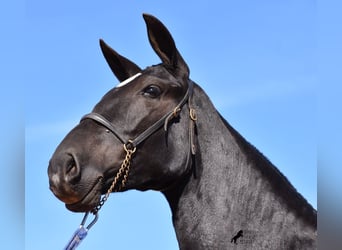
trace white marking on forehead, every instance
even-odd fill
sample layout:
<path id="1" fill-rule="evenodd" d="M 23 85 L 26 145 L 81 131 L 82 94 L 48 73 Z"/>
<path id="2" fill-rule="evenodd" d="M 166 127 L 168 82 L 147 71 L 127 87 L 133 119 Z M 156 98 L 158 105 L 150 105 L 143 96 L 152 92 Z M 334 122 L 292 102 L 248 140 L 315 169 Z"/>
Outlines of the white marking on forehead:
<path id="1" fill-rule="evenodd" d="M 123 81 L 116 86 L 116 88 L 122 87 L 123 86 L 127 84 L 142 74 L 142 72 L 141 74 L 140 72 L 136 74 Z"/>

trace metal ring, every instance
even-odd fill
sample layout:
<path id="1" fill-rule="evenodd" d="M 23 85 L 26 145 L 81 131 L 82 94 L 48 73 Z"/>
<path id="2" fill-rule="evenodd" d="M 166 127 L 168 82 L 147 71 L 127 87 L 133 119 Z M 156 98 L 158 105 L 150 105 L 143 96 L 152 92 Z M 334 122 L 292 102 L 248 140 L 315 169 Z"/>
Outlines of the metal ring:
<path id="1" fill-rule="evenodd" d="M 136 151 L 136 147 L 134 145 L 132 140 L 128 140 L 128 142 L 122 146 L 124 146 L 124 149 L 126 152 L 131 151 L 131 153 L 134 153 Z"/>

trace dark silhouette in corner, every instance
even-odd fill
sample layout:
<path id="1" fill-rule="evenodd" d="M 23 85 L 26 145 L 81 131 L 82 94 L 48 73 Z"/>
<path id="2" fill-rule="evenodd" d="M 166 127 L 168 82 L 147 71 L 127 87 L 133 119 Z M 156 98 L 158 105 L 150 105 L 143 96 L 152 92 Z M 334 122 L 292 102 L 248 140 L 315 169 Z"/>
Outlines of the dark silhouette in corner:
<path id="1" fill-rule="evenodd" d="M 237 242 L 236 242 L 238 238 L 243 237 L 243 230 L 242 230 L 238 231 L 238 233 L 231 239 L 231 243 L 237 244 Z"/>

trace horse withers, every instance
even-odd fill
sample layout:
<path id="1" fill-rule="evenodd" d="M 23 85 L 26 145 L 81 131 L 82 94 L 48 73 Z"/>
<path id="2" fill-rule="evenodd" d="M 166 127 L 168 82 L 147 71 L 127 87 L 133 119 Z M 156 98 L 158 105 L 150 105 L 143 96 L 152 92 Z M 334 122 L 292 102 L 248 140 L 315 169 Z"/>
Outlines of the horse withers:
<path id="1" fill-rule="evenodd" d="M 67 134 L 54 153 L 50 161 L 48 171 L 50 187 L 55 196 L 65 203 L 68 209 L 75 212 L 97 212 L 105 202 L 100 195 L 132 189 L 161 191 L 165 195 L 172 211 L 173 223 L 180 249 L 227 249 L 240 246 L 245 249 L 315 249 L 317 245 L 317 212 L 296 190 L 274 165 L 240 135 L 217 111 L 204 91 L 195 83 L 189 79 L 189 68 L 176 47 L 173 38 L 165 26 L 153 16 L 144 14 L 150 44 L 163 63 L 143 69 L 119 54 L 107 45 L 104 41 L 100 40 L 101 49 L 112 71 L 122 83 L 105 94 L 89 115 L 84 116 L 79 124 Z M 237 231 L 244 233 L 235 238 Z"/>

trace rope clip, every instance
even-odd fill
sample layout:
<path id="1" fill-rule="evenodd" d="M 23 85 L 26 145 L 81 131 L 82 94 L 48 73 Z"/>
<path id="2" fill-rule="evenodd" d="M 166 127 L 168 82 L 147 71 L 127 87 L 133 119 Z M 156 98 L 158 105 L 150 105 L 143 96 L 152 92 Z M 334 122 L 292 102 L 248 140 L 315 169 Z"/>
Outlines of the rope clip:
<path id="1" fill-rule="evenodd" d="M 88 232 L 91 227 L 97 222 L 98 218 L 98 213 L 96 213 L 94 214 L 95 218 L 90 222 L 88 226 L 84 226 L 86 221 L 89 214 L 89 212 L 86 212 L 79 227 L 74 233 L 72 237 L 64 249 L 65 250 L 72 250 L 76 249 L 76 248 L 87 235 Z"/>

